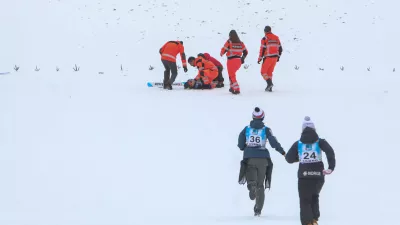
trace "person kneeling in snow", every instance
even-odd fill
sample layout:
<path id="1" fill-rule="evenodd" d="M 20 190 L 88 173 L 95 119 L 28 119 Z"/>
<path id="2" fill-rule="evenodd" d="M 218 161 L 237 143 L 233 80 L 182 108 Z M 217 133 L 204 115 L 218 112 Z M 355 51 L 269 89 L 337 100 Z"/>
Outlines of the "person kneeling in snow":
<path id="1" fill-rule="evenodd" d="M 200 56 L 198 58 L 190 57 L 189 57 L 188 61 L 191 66 L 196 67 L 197 67 L 199 71 L 197 75 L 194 79 L 195 82 L 191 81 L 191 79 L 186 82 L 185 87 L 185 89 L 191 88 L 194 89 L 211 89 L 216 87 L 216 83 L 212 82 L 218 77 L 218 69 L 212 62 L 207 60 Z"/>
<path id="2" fill-rule="evenodd" d="M 218 77 L 213 81 L 217 82 L 216 88 L 220 88 L 224 87 L 224 79 L 222 73 L 223 69 L 223 65 L 218 60 L 213 57 L 208 53 L 199 53 L 198 56 L 199 57 L 201 56 L 202 57 L 209 61 L 211 61 L 218 69 Z"/>

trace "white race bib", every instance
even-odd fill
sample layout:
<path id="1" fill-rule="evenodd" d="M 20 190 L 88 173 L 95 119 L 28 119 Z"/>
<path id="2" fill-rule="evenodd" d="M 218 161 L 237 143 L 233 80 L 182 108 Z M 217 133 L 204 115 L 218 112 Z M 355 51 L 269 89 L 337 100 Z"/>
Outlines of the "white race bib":
<path id="1" fill-rule="evenodd" d="M 265 127 L 261 129 L 256 129 L 249 127 L 246 130 L 246 143 L 248 147 L 259 148 L 265 147 L 266 142 L 266 129 Z"/>
<path id="2" fill-rule="evenodd" d="M 299 159 L 300 163 L 315 163 L 320 162 L 322 161 L 322 157 L 321 152 L 319 145 L 319 141 L 316 142 L 312 144 L 305 144 L 299 141 L 298 146 Z"/>

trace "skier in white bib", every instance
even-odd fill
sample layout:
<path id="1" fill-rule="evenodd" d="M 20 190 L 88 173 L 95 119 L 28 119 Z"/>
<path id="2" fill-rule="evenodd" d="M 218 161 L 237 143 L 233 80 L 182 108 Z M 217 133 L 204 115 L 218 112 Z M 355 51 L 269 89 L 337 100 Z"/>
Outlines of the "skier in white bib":
<path id="1" fill-rule="evenodd" d="M 241 161 L 241 165 L 239 177 L 239 184 L 245 184 L 247 181 L 247 187 L 249 191 L 249 196 L 251 200 L 256 200 L 254 208 L 254 215 L 259 216 L 263 208 L 265 197 L 265 188 L 271 188 L 271 179 L 273 166 L 269 151 L 266 147 L 268 141 L 272 148 L 273 148 L 281 154 L 285 156 L 285 152 L 276 138 L 272 133 L 272 130 L 263 123 L 265 115 L 263 110 L 258 107 L 256 107 L 252 115 L 253 119 L 250 124 L 243 129 L 239 135 L 238 144 L 239 149 L 243 151 L 243 160 Z"/>
<path id="2" fill-rule="evenodd" d="M 301 138 L 293 144 L 287 153 L 286 160 L 289 163 L 299 162 L 298 177 L 298 188 L 300 203 L 300 216 L 302 225 L 318 225 L 318 221 L 320 216 L 319 201 L 319 195 L 325 181 L 325 175 L 329 175 L 333 172 L 336 163 L 334 150 L 332 148 L 326 140 L 319 137 L 315 129 L 315 125 L 307 115 L 303 121 Z M 325 171 L 324 164 L 322 160 L 322 150 L 326 154 L 329 166 Z"/>

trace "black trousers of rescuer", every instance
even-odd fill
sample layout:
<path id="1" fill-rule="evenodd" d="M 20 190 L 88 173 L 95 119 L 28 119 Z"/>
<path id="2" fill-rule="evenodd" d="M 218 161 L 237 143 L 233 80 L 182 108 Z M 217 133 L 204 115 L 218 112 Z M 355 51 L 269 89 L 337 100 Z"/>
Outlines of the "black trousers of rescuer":
<path id="1" fill-rule="evenodd" d="M 223 75 L 222 74 L 223 68 L 224 67 L 220 66 L 216 68 L 218 68 L 218 75 L 216 79 L 214 80 L 216 80 L 220 83 L 223 83 L 224 81 Z"/>
<path id="2" fill-rule="evenodd" d="M 175 82 L 175 78 L 176 80 L 178 74 L 177 70 L 177 66 L 176 62 L 166 61 L 168 60 L 162 60 L 162 62 L 165 68 L 164 74 L 164 78 L 163 82 L 165 86 L 167 84 L 171 85 Z"/>
<path id="3" fill-rule="evenodd" d="M 312 224 L 313 220 L 318 220 L 320 216 L 319 201 L 319 195 L 325 182 L 325 179 L 298 179 L 298 190 L 300 202 L 300 217 L 302 225 L 306 225 L 310 223 Z"/>

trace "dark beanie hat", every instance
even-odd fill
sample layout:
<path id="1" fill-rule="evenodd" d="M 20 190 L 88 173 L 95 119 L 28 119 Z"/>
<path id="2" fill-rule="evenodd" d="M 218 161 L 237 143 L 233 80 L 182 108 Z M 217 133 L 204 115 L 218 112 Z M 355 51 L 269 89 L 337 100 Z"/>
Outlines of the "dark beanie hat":
<path id="1" fill-rule="evenodd" d="M 270 26 L 265 26 L 264 31 L 265 32 L 271 32 L 271 30 L 272 30 Z"/>

